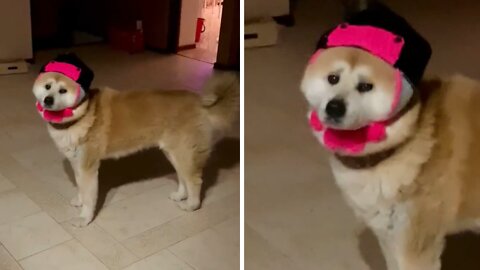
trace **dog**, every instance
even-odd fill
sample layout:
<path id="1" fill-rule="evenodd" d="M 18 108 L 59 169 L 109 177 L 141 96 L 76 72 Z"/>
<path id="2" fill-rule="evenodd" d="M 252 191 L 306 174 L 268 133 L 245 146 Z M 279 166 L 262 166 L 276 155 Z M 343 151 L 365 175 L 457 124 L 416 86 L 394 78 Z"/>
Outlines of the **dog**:
<path id="1" fill-rule="evenodd" d="M 176 170 L 178 177 L 178 189 L 170 194 L 170 199 L 177 202 L 181 210 L 192 211 L 198 209 L 201 204 L 202 171 L 215 143 L 230 129 L 238 117 L 239 105 L 239 85 L 237 76 L 231 73 L 222 73 L 208 81 L 201 95 L 186 91 L 175 90 L 151 91 L 118 91 L 107 87 L 89 91 L 78 101 L 79 86 L 72 78 L 59 72 L 47 72 L 40 75 L 33 85 L 33 92 L 41 113 L 48 112 L 52 115 L 70 107 L 67 117 L 58 118 L 50 117 L 47 125 L 49 134 L 62 154 L 69 160 L 73 168 L 78 189 L 78 195 L 70 201 L 73 206 L 81 208 L 80 216 L 73 219 L 72 224 L 79 227 L 87 226 L 94 219 L 98 189 L 98 172 L 101 160 L 111 158 L 119 158 L 150 147 L 158 147 L 163 150 L 166 156 Z"/>
<path id="2" fill-rule="evenodd" d="M 333 175 L 347 202 L 357 215 L 377 236 L 389 270 L 441 270 L 440 258 L 444 245 L 446 235 L 465 230 L 480 229 L 480 140 L 480 121 L 476 116 L 480 116 L 480 82 L 458 75 L 444 78 L 422 79 L 408 102 L 387 124 L 385 140 L 368 143 L 360 153 L 332 151 L 330 161 Z M 326 127 L 348 132 L 382 119 L 392 103 L 395 95 L 395 68 L 364 50 L 351 47 L 339 47 L 325 50 L 315 63 L 307 67 L 302 81 L 301 88 L 310 107 L 318 112 L 318 120 Z M 316 133 L 319 140 L 324 140 L 320 133 Z"/>

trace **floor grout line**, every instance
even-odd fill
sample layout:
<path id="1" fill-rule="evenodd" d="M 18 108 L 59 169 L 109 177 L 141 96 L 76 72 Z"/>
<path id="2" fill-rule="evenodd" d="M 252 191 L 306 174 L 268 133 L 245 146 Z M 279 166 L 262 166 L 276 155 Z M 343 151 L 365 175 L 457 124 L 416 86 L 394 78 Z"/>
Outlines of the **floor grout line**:
<path id="1" fill-rule="evenodd" d="M 70 239 L 63 241 L 46 249 L 39 251 L 36 252 L 32 254 L 17 260 L 18 259 L 15 259 L 19 264 L 21 260 L 22 261 L 32 257 L 41 253 L 47 251 L 51 249 L 53 249 L 66 243 L 70 241 L 77 240 L 74 237 L 69 234 L 71 237 Z"/>
<path id="2" fill-rule="evenodd" d="M 103 265 L 108 269 L 112 269 L 106 265 L 100 258 L 96 256 L 96 254 L 94 253 L 83 244 L 80 240 L 75 237 L 75 235 L 72 235 L 73 239 L 77 241 L 84 249 L 94 257 Z"/>
<path id="3" fill-rule="evenodd" d="M 166 248 L 167 253 L 168 252 L 178 259 L 183 262 L 190 267 L 195 270 L 197 270 L 197 267 L 194 266 L 189 263 L 183 259 L 178 256 L 178 255 L 168 248 Z"/>
<path id="4" fill-rule="evenodd" d="M 3 243 L 0 242 L 0 247 L 1 245 L 4 249 L 11 257 L 18 266 L 22 269 L 24 269 L 20 264 L 19 262 L 13 255 L 3 244 Z"/>
<path id="5" fill-rule="evenodd" d="M 48 213 L 46 212 L 30 198 L 28 196 L 28 195 L 23 192 L 19 192 L 21 193 L 25 195 L 25 196 L 35 203 L 35 204 L 39 209 L 37 211 L 24 216 L 18 217 L 14 219 L 4 223 L 0 223 L 0 227 L 6 226 L 7 225 L 18 221 L 25 218 L 36 215 L 43 212 L 44 213 L 48 215 Z M 55 222 L 56 222 L 56 220 L 52 218 Z"/>

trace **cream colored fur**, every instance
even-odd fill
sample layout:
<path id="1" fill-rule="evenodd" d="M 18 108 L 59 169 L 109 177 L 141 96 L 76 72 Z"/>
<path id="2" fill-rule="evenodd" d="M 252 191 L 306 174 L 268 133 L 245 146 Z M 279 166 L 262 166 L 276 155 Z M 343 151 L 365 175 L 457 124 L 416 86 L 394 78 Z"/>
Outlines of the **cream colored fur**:
<path id="1" fill-rule="evenodd" d="M 409 104 L 387 128 L 387 140 L 377 143 L 370 143 L 359 156 L 347 158 L 332 154 L 331 165 L 335 179 L 356 215 L 377 235 L 388 265 L 388 270 L 440 270 L 441 266 L 440 258 L 444 245 L 446 235 L 464 230 L 480 230 L 480 139 L 480 82 L 457 75 L 449 78 L 424 81 L 418 86 L 417 93 Z M 347 92 L 351 97 L 346 104 L 354 104 L 370 95 L 371 100 L 379 100 L 376 96 L 393 96 L 394 75 L 392 67 L 361 50 L 349 48 L 327 49 L 315 63 L 308 66 L 302 84 L 302 89 L 311 107 L 321 113 L 323 109 L 322 104 L 332 96 Z M 354 77 L 343 72 L 344 86 L 334 88 L 325 83 L 325 77 L 334 70 L 337 62 L 343 63 L 345 70 L 355 70 L 361 67 L 369 71 L 367 80 L 381 86 L 368 93 L 358 94 L 348 85 L 356 82 Z M 383 153 L 391 149 L 397 150 L 373 166 L 353 166 L 351 161 L 361 163 L 376 153 Z"/>
<path id="2" fill-rule="evenodd" d="M 377 235 L 385 256 L 389 270 L 441 270 L 440 257 L 447 234 L 469 229 L 478 229 L 480 222 L 480 144 L 480 134 L 480 83 L 461 76 L 456 76 L 444 80 L 425 82 L 421 85 L 419 90 L 424 96 L 390 128 L 387 141 L 399 141 L 403 143 L 393 155 L 372 168 L 362 169 L 349 168 L 334 156 L 331 160 L 333 173 L 347 200 L 357 214 Z"/>
<path id="3" fill-rule="evenodd" d="M 48 130 L 57 147 L 70 161 L 74 171 L 79 193 L 72 201 L 72 205 L 81 207 L 81 216 L 73 221 L 74 226 L 85 226 L 93 220 L 98 190 L 98 171 L 101 159 L 121 157 L 149 147 L 161 147 L 177 172 L 179 182 L 177 191 L 171 193 L 170 198 L 177 202 L 182 209 L 192 211 L 200 207 L 200 196 L 202 181 L 202 171 L 214 144 L 234 122 L 239 110 L 239 83 L 233 76 L 220 74 L 207 85 L 202 96 L 186 91 L 135 91 L 121 92 L 108 88 L 93 90 L 94 94 L 76 109 L 74 118 L 79 121 L 64 130 L 48 124 Z M 51 75 L 60 80 L 69 80 L 65 76 Z M 48 75 L 42 75 L 42 80 L 47 79 Z"/>

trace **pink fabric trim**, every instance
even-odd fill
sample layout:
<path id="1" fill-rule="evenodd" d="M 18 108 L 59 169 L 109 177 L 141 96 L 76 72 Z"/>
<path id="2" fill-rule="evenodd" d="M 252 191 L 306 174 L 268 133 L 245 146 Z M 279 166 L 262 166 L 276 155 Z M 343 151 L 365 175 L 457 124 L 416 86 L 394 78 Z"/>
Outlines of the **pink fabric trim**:
<path id="1" fill-rule="evenodd" d="M 364 150 L 367 143 L 378 142 L 383 141 L 386 137 L 386 130 L 387 122 L 377 122 L 356 130 L 337 130 L 329 128 L 326 128 L 323 136 L 323 143 L 328 149 L 335 152 L 338 151 L 350 154 L 356 154 L 360 153 Z M 323 130 L 323 126 L 316 112 L 312 111 L 309 119 L 312 129 L 318 132 Z"/>
<path id="2" fill-rule="evenodd" d="M 314 111 L 313 110 L 310 116 L 309 123 L 310 121 L 310 126 L 316 131 L 322 131 L 323 129 L 323 123 L 322 125 L 320 118 L 319 120 L 318 114 Z"/>
<path id="3" fill-rule="evenodd" d="M 402 86 L 403 88 L 402 81 L 402 76 L 401 72 L 397 69 L 395 71 L 395 88 L 394 99 L 392 103 L 390 114 L 394 113 L 396 109 L 399 104 L 402 94 Z"/>
<path id="4" fill-rule="evenodd" d="M 401 38 L 386 30 L 370 26 L 362 26 L 343 24 L 333 30 L 329 35 L 327 45 L 328 47 L 347 46 L 352 46 L 361 48 L 384 60 L 391 65 L 395 64 L 399 57 L 404 44 L 403 38 Z"/>
<path id="5" fill-rule="evenodd" d="M 78 83 L 77 85 L 76 94 L 75 92 L 76 97 L 75 104 L 78 104 L 79 100 L 80 102 L 81 87 Z"/>
<path id="6" fill-rule="evenodd" d="M 44 109 L 38 101 L 37 100 L 36 105 L 37 111 L 41 114 L 44 119 L 49 122 L 60 123 L 62 122 L 64 118 L 70 117 L 73 116 L 73 109 L 69 108 L 59 111 L 49 111 Z"/>
<path id="7" fill-rule="evenodd" d="M 308 62 L 309 65 L 315 62 L 320 55 L 324 50 L 325 49 L 320 49 L 316 51 L 310 58 Z"/>
<path id="8" fill-rule="evenodd" d="M 43 78 L 44 73 L 41 73 L 37 76 L 36 81 L 37 81 L 41 79 L 42 76 Z"/>
<path id="9" fill-rule="evenodd" d="M 51 61 L 53 62 L 48 63 L 45 68 L 45 72 L 56 72 L 61 73 L 73 80 L 77 81 L 80 75 L 81 71 L 81 69 L 71 64 L 61 62 L 57 62 Z"/>

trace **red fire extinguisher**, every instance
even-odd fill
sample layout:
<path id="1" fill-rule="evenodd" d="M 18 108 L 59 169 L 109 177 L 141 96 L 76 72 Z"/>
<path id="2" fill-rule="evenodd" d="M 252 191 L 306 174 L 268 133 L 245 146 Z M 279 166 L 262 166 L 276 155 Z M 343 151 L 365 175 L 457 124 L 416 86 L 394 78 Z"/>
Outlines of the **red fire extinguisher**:
<path id="1" fill-rule="evenodd" d="M 200 41 L 201 33 L 205 32 L 206 29 L 205 24 L 205 19 L 203 18 L 197 18 L 196 33 L 195 38 L 195 42 L 199 42 Z"/>

